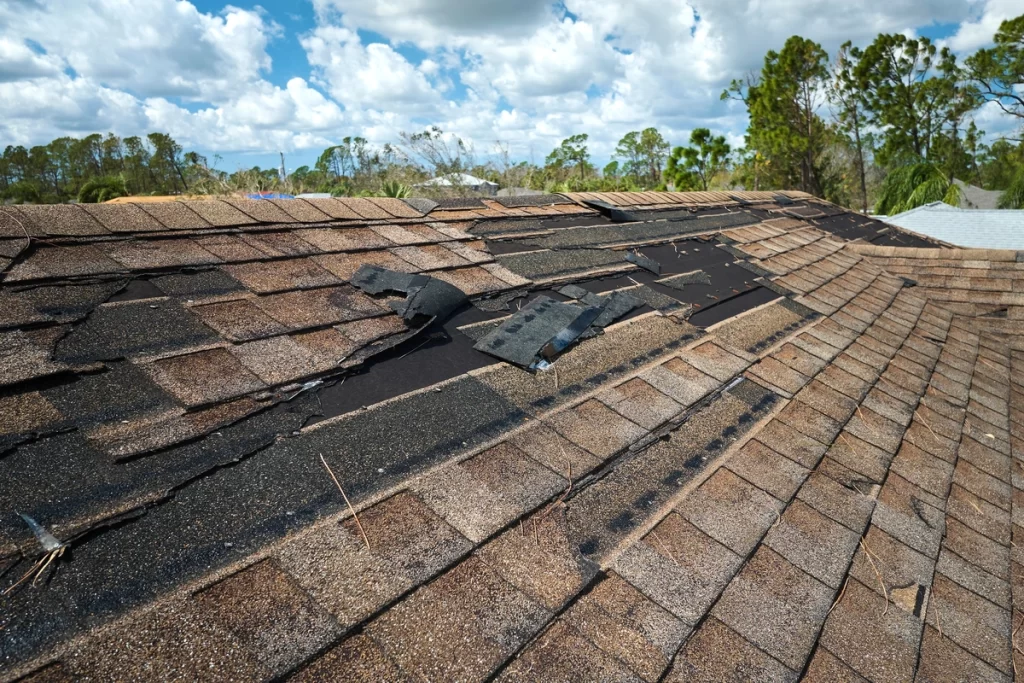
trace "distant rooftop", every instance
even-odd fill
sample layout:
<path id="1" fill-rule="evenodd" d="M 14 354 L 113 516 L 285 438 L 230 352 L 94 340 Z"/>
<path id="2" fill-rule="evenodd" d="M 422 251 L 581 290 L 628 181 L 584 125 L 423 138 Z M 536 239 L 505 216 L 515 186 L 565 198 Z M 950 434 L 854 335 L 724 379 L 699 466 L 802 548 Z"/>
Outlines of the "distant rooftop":
<path id="1" fill-rule="evenodd" d="M 979 248 L 1006 249 L 1024 249 L 1024 210 L 986 210 L 962 209 L 940 202 L 934 202 L 903 213 L 883 218 L 884 222 L 957 246 Z"/>

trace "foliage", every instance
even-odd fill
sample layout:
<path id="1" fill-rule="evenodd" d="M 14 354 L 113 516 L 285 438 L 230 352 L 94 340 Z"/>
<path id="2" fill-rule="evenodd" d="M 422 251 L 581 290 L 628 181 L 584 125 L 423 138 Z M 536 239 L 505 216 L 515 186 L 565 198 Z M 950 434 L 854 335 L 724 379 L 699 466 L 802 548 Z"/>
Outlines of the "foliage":
<path id="1" fill-rule="evenodd" d="M 1001 209 L 1024 209 L 1024 167 L 1022 167 L 1010 185 L 1000 196 L 997 205 Z"/>
<path id="2" fill-rule="evenodd" d="M 707 191 L 713 178 L 726 168 L 730 153 L 730 148 L 724 136 L 713 136 L 708 128 L 697 128 L 692 131 L 690 138 L 690 147 L 675 147 L 670 155 L 665 173 L 666 181 L 672 183 L 677 190 L 699 189 Z"/>
<path id="3" fill-rule="evenodd" d="M 1024 15 L 1002 22 L 994 37 L 994 47 L 980 50 L 966 60 L 965 64 L 968 75 L 978 87 L 979 95 L 986 100 L 995 102 L 1007 114 L 1024 119 Z"/>
<path id="4" fill-rule="evenodd" d="M 106 177 L 94 178 L 86 182 L 79 191 L 77 199 L 81 203 L 101 203 L 127 194 L 127 190 L 123 179 L 116 176 L 108 176 Z"/>
<path id="5" fill-rule="evenodd" d="M 640 131 L 633 131 L 626 134 L 618 143 L 614 156 L 622 161 L 621 174 L 632 178 L 637 184 L 645 188 L 651 188 L 659 184 L 663 167 L 670 148 L 669 144 L 655 127 L 650 127 Z"/>
<path id="6" fill-rule="evenodd" d="M 397 198 L 405 198 L 411 196 L 411 188 L 395 180 L 388 180 L 383 183 L 382 184 L 380 192 L 378 196 Z"/>
<path id="7" fill-rule="evenodd" d="M 798 36 L 788 38 L 781 52 L 769 51 L 766 55 L 761 73 L 745 82 L 734 80 L 721 99 L 739 99 L 746 104 L 749 112 L 748 147 L 765 158 L 771 184 L 780 187 L 795 187 L 820 196 L 822 184 L 818 158 L 824 148 L 823 122 L 816 112 L 822 105 L 820 94 L 823 90 L 827 76 L 828 55 L 818 44 Z"/>
<path id="8" fill-rule="evenodd" d="M 839 133 L 846 136 L 851 143 L 852 153 L 852 170 L 856 174 L 860 208 L 865 214 L 868 210 L 867 164 L 865 138 L 866 134 L 865 128 L 868 114 L 856 73 L 859 62 L 859 53 L 852 54 L 852 44 L 848 41 L 840 47 L 832 67 L 830 80 L 827 85 L 827 92 Z"/>
<path id="9" fill-rule="evenodd" d="M 877 154 L 882 165 L 898 165 L 905 159 L 933 159 L 934 141 L 948 127 L 957 128 L 967 112 L 974 108 L 976 101 L 970 90 L 960 87 L 954 54 L 946 47 L 939 50 L 927 37 L 909 38 L 901 34 L 880 34 L 864 51 L 852 47 L 850 54 L 856 62 L 854 74 L 868 114 L 868 123 L 881 130 L 881 146 Z"/>
<path id="10" fill-rule="evenodd" d="M 890 171 L 883 182 L 875 209 L 876 213 L 890 215 L 898 214 L 929 203 L 940 201 L 957 207 L 961 200 L 961 189 L 935 164 L 925 160 L 901 166 Z"/>
<path id="11" fill-rule="evenodd" d="M 585 133 L 571 136 L 566 139 L 545 158 L 546 165 L 545 170 L 553 177 L 560 176 L 559 181 L 568 182 L 569 177 L 578 173 L 577 180 L 581 181 L 585 178 L 587 173 L 592 170 L 589 160 L 589 153 L 587 143 L 589 136 Z"/>

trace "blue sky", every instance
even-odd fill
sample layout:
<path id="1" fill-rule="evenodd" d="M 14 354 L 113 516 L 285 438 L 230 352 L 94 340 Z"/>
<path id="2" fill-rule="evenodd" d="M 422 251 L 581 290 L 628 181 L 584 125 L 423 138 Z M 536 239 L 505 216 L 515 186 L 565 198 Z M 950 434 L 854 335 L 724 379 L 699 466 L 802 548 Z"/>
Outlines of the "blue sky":
<path id="1" fill-rule="evenodd" d="M 989 43 L 1000 21 L 1020 12 L 1019 0 L 870 0 L 842 5 L 828 0 L 565 0 L 319 0 L 226 3 L 208 0 L 11 0 L 0 7 L 0 144 L 36 144 L 60 135 L 112 130 L 122 136 L 160 130 L 212 158 L 219 154 L 224 171 L 254 165 L 276 167 L 282 150 L 290 168 L 313 163 L 322 149 L 348 135 L 362 135 L 378 146 L 433 123 L 472 142 L 478 161 L 489 160 L 499 141 L 517 158 L 540 162 L 560 140 L 575 133 L 589 133 L 594 161 L 604 163 L 623 133 L 654 125 L 673 143 L 683 143 L 694 126 L 709 127 L 741 145 L 746 119 L 741 105 L 718 100 L 727 82 L 759 67 L 766 50 L 779 47 L 794 30 L 821 43 L 831 54 L 846 39 L 865 45 L 880 31 L 925 35 L 965 54 Z M 1005 132 L 1013 124 L 989 109 L 978 112 L 979 125 L 991 133 Z"/>

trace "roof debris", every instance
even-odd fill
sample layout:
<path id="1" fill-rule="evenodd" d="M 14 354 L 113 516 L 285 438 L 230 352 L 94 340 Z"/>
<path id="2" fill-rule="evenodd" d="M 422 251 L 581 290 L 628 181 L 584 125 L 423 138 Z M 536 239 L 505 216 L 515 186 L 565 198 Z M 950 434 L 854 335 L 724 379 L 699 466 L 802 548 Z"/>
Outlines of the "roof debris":
<path id="1" fill-rule="evenodd" d="M 461 307 L 468 303 L 468 298 L 464 292 L 451 284 L 426 275 L 402 273 L 378 266 L 364 265 L 352 276 L 351 284 L 371 294 L 399 293 L 407 295 L 404 301 L 394 301 L 389 303 L 390 307 L 407 321 L 414 324 L 423 324 L 425 320 L 444 320 Z"/>

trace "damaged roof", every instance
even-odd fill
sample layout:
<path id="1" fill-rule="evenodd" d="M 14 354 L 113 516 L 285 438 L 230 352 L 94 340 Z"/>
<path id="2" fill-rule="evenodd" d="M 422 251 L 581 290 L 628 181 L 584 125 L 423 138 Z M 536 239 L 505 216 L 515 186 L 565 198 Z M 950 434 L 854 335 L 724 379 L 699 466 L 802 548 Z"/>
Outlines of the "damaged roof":
<path id="1" fill-rule="evenodd" d="M 0 680 L 158 679 L 533 680 L 1010 680 L 1021 662 L 1014 636 L 1021 622 L 1022 473 L 1024 272 L 1019 251 L 955 249 L 797 192 L 554 194 L 436 202 L 398 199 L 220 200 L 147 204 L 0 207 L 0 641 Z"/>

